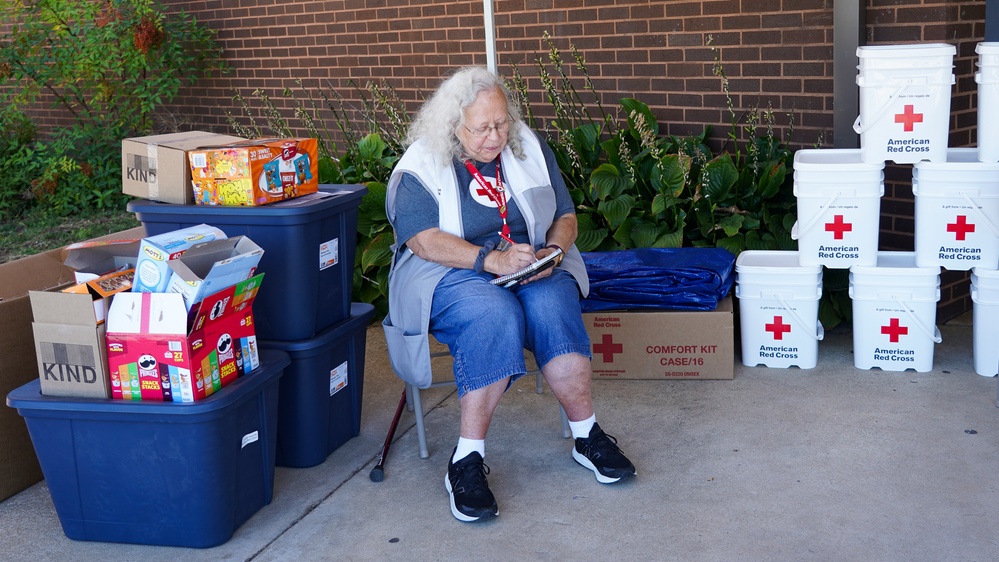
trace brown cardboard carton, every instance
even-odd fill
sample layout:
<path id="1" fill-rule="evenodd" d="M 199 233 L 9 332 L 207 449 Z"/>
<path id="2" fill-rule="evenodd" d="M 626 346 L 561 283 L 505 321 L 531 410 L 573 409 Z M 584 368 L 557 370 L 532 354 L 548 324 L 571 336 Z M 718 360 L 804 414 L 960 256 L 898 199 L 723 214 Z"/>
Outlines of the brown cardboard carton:
<path id="1" fill-rule="evenodd" d="M 129 138 L 122 141 L 122 177 L 123 193 L 143 198 L 174 204 L 185 204 L 193 202 L 191 171 L 188 161 L 187 151 L 206 146 L 215 146 L 243 141 L 240 137 L 197 131 Z"/>
<path id="2" fill-rule="evenodd" d="M 603 311 L 583 314 L 584 323 L 591 340 L 593 379 L 734 379 L 734 329 L 732 296 L 722 299 L 715 311 Z"/>
<path id="3" fill-rule="evenodd" d="M 74 282 L 74 271 L 63 263 L 61 248 L 0 265 L 0 332 L 3 336 L 0 340 L 0 394 L 5 400 L 8 393 L 39 376 L 32 327 L 32 313 L 28 291 L 52 289 Z M 0 412 L 0 500 L 6 499 L 41 480 L 42 474 L 23 419 L 13 408 L 1 407 Z M 128 231 L 107 236 L 102 238 L 142 238 L 145 230 L 139 227 Z"/>

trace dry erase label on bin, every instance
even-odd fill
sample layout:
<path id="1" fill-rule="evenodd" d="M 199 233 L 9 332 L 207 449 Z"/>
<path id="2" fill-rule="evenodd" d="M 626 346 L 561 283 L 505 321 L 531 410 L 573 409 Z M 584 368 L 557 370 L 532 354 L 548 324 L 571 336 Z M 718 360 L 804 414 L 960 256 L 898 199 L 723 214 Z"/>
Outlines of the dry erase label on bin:
<path id="1" fill-rule="evenodd" d="M 346 387 L 348 383 L 348 365 L 345 361 L 330 371 L 330 396 L 332 396 L 339 391 Z"/>
<path id="2" fill-rule="evenodd" d="M 338 262 L 338 239 L 334 239 L 320 244 L 320 262 L 319 267 L 320 271 L 336 265 Z"/>
<path id="3" fill-rule="evenodd" d="M 245 448 L 248 445 L 255 442 L 259 440 L 259 435 L 258 431 L 254 431 L 250 433 L 245 435 L 244 435 L 242 439 L 241 448 Z"/>

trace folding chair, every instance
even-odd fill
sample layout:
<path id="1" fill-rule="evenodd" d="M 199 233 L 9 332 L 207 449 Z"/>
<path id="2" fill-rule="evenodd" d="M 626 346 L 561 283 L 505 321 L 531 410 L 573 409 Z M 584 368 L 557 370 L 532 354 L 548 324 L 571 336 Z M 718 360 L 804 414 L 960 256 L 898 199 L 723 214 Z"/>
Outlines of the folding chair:
<path id="1" fill-rule="evenodd" d="M 427 444 L 423 405 L 419 388 L 414 385 L 406 383 L 406 397 L 408 408 L 414 412 L 421 459 L 429 458 L 429 450 Z M 559 408 L 562 428 L 563 438 L 570 438 L 571 434 L 568 417 L 560 403 Z M 535 374 L 536 378 L 536 392 L 541 395 L 544 391 L 543 386 L 544 379 L 540 369 L 528 370 L 528 375 Z M 447 380 L 435 381 L 427 388 L 436 388 L 456 384 L 452 376 Z M 446 357 L 450 354 L 445 351 L 431 352 L 431 358 Z"/>

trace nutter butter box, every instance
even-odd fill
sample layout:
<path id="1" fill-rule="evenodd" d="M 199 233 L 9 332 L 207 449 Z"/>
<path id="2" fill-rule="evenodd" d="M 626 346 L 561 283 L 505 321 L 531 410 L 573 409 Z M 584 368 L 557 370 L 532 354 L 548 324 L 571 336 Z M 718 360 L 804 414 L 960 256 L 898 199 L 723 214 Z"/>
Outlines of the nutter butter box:
<path id="1" fill-rule="evenodd" d="M 714 311 L 602 311 L 582 314 L 591 342 L 593 379 L 648 379 L 673 380 L 734 379 L 734 326 L 732 296 L 722 300 Z"/>
<path id="2" fill-rule="evenodd" d="M 318 143 L 316 138 L 273 138 L 252 140 L 221 146 L 211 147 L 188 152 L 195 203 L 203 205 L 248 206 L 264 205 L 317 192 L 319 183 L 318 162 Z"/>

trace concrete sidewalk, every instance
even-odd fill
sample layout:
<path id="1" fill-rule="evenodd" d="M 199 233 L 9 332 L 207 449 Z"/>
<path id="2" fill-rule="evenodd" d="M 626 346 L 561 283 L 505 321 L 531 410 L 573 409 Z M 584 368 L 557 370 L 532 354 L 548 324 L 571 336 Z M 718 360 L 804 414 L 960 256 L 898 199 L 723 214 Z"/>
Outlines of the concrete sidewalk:
<path id="1" fill-rule="evenodd" d="M 368 479 L 403 388 L 388 366 L 381 328 L 368 328 L 361 434 L 335 451 L 322 465 L 307 469 L 277 468 L 273 502 L 259 511 L 224 545 L 204 550 L 71 541 L 64 536 L 44 481 L 0 504 L 0 546 L 5 560 L 165 560 L 456 560 L 470 557 L 498 560 L 991 560 L 999 557 L 999 485 L 996 481 L 999 438 L 996 380 L 974 373 L 970 321 L 945 324 L 931 374 L 854 369 L 849 330 L 832 331 L 820 344 L 818 366 L 813 370 L 746 368 L 737 363 L 734 381 L 594 381 L 597 418 L 638 466 L 638 479 L 616 486 L 601 485 L 570 457 L 571 442 L 562 438 L 557 405 L 551 393 L 535 394 L 532 376 L 517 382 L 500 405 L 487 445 L 488 479 L 500 505 L 500 518 L 481 524 L 462 524 L 451 516 L 443 483 L 447 458 L 457 438 L 458 405 L 453 387 L 423 391 L 431 458 L 420 460 L 412 413 L 404 413 L 380 484 Z"/>

